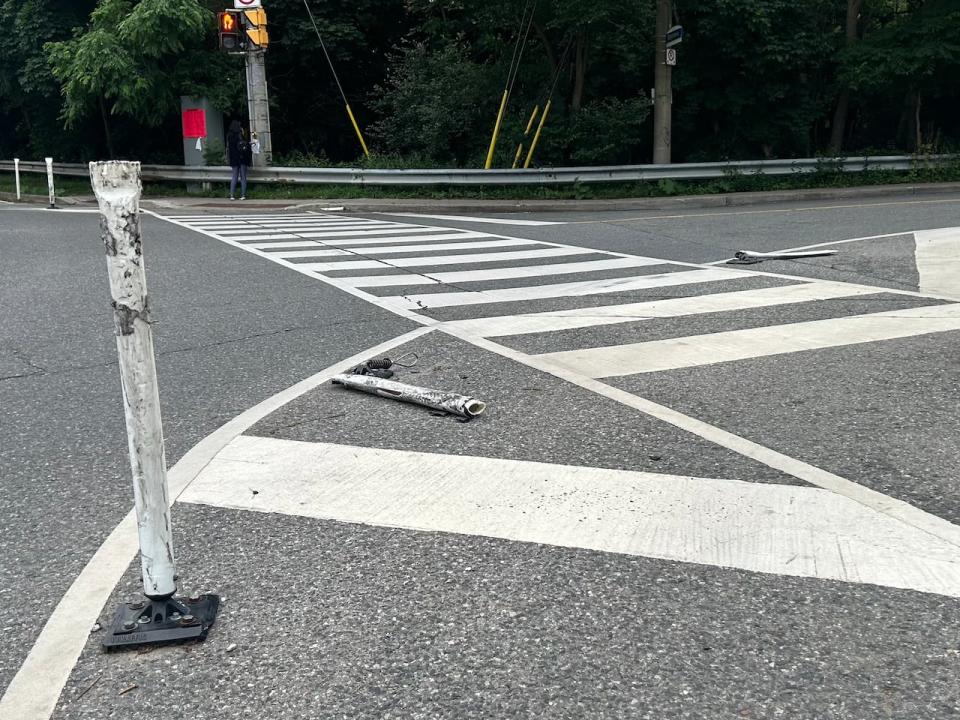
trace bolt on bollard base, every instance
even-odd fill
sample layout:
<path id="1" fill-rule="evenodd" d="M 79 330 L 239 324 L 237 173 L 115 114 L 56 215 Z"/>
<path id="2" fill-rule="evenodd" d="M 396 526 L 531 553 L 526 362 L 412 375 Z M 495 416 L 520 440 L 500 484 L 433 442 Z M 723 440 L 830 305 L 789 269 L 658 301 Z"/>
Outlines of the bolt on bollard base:
<path id="1" fill-rule="evenodd" d="M 221 601 L 218 595 L 206 594 L 187 597 L 173 597 L 166 599 L 145 599 L 137 602 L 125 603 L 118 608 L 102 642 L 103 647 L 107 649 L 151 644 L 179 642 L 205 639 L 214 622 Z"/>

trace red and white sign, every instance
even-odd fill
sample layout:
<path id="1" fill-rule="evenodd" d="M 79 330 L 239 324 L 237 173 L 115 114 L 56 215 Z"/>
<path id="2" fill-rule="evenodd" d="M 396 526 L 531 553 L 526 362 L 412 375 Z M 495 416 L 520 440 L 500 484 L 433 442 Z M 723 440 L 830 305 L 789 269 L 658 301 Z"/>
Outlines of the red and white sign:
<path id="1" fill-rule="evenodd" d="M 249 9 L 258 8 L 262 7 L 261 0 L 234 0 L 234 5 L 235 9 Z"/>

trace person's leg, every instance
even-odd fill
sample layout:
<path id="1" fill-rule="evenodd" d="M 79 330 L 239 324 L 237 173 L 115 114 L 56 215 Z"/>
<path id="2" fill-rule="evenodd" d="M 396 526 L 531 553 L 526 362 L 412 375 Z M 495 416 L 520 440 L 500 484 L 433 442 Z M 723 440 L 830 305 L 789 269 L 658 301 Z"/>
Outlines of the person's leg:
<path id="1" fill-rule="evenodd" d="M 240 169 L 238 165 L 232 168 L 232 176 L 230 188 L 230 199 L 234 199 L 238 177 Z"/>
<path id="2" fill-rule="evenodd" d="M 247 171 L 248 169 L 246 165 L 241 165 L 241 195 L 244 200 L 246 196 L 247 186 Z"/>

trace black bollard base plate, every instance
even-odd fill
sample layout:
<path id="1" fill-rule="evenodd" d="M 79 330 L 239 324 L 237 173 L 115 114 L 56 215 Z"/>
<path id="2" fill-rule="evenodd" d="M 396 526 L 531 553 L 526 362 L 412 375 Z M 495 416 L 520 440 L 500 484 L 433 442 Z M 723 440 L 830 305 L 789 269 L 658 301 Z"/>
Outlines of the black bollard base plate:
<path id="1" fill-rule="evenodd" d="M 107 649 L 122 647 L 205 639 L 215 620 L 220 602 L 220 596 L 209 594 L 189 597 L 175 597 L 163 600 L 152 600 L 147 598 L 138 602 L 122 604 L 117 610 L 102 644 Z"/>

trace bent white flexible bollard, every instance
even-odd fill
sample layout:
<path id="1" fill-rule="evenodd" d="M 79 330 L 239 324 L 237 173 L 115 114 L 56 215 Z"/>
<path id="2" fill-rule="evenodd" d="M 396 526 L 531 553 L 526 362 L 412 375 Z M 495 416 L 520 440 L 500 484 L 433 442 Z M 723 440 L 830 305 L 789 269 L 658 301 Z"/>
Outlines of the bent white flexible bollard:
<path id="1" fill-rule="evenodd" d="M 333 383 L 379 396 L 419 405 L 471 419 L 482 414 L 486 408 L 485 403 L 468 396 L 409 385 L 368 375 L 340 374 L 331 379 Z"/>
<path id="2" fill-rule="evenodd" d="M 101 210 L 101 226 L 109 274 L 140 546 L 142 579 L 146 601 L 121 605 L 103 642 L 108 647 L 205 637 L 219 606 L 219 597 L 194 595 L 188 600 L 174 598 L 177 589 L 169 496 L 159 398 L 141 235 L 139 201 L 141 193 L 140 166 L 138 162 L 90 163 L 91 183 Z"/>

